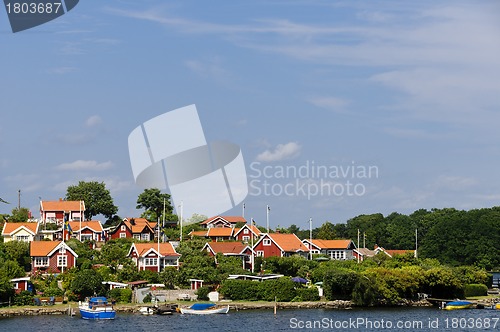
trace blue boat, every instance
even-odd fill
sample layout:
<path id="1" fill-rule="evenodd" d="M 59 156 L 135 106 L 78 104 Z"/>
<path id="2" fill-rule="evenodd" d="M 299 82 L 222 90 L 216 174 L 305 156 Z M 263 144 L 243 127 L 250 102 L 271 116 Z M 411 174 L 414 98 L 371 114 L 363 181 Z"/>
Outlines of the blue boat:
<path id="1" fill-rule="evenodd" d="M 83 319 L 97 320 L 110 319 L 114 319 L 116 315 L 116 312 L 112 304 L 108 303 L 107 298 L 103 297 L 92 297 L 79 305 L 80 314 Z"/>
<path id="2" fill-rule="evenodd" d="M 468 301 L 453 301 L 446 303 L 446 305 L 444 307 L 445 310 L 456 310 L 472 308 L 473 307 L 473 303 Z"/>

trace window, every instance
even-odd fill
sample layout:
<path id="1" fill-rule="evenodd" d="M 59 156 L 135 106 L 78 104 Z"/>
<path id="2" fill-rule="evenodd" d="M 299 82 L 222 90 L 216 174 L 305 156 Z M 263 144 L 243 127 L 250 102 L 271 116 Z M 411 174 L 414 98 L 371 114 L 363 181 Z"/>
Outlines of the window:
<path id="1" fill-rule="evenodd" d="M 134 234 L 133 237 L 134 239 L 139 240 L 141 239 L 141 235 L 139 234 Z"/>
<path id="2" fill-rule="evenodd" d="M 17 282 L 14 283 L 14 288 L 15 290 L 19 289 L 19 283 Z"/>
<path id="3" fill-rule="evenodd" d="M 126 226 L 124 225 L 121 226 L 121 231 L 126 231 Z"/>
<path id="4" fill-rule="evenodd" d="M 164 262 L 164 266 L 177 266 L 177 260 L 175 259 L 164 259 L 163 262 Z"/>
<path id="5" fill-rule="evenodd" d="M 269 239 L 264 239 L 263 241 L 263 245 L 266 246 L 270 246 L 271 244 L 271 240 Z"/>
<path id="6" fill-rule="evenodd" d="M 62 256 L 57 256 L 57 266 L 60 267 L 67 267 L 67 257 L 65 254 L 64 256 L 60 255 Z"/>
<path id="7" fill-rule="evenodd" d="M 256 252 L 256 256 L 259 257 L 263 257 L 264 255 L 264 251 L 258 250 Z"/>
<path id="8" fill-rule="evenodd" d="M 120 238 L 126 238 L 126 233 L 120 233 Z"/>
<path id="9" fill-rule="evenodd" d="M 249 229 L 247 228 L 245 228 L 243 232 L 244 234 L 248 234 L 249 233 Z"/>
<path id="10" fill-rule="evenodd" d="M 156 258 L 145 258 L 144 261 L 144 266 L 157 266 L 158 264 L 158 259 Z"/>
<path id="11" fill-rule="evenodd" d="M 18 241 L 26 242 L 30 242 L 29 236 L 27 235 L 19 235 L 14 238 Z"/>
<path id="12" fill-rule="evenodd" d="M 92 235 L 90 234 L 82 234 L 81 236 L 81 240 L 84 241 L 88 240 L 91 241 L 92 239 Z"/>
<path id="13" fill-rule="evenodd" d="M 34 266 L 37 267 L 41 267 L 48 266 L 48 257 L 35 257 L 34 260 Z"/>
<path id="14" fill-rule="evenodd" d="M 250 241 L 250 236 L 243 236 L 242 238 L 243 242 L 248 243 L 249 239 Z"/>
<path id="15" fill-rule="evenodd" d="M 148 241 L 150 240 L 150 236 L 149 233 L 142 233 L 141 236 L 143 241 Z"/>

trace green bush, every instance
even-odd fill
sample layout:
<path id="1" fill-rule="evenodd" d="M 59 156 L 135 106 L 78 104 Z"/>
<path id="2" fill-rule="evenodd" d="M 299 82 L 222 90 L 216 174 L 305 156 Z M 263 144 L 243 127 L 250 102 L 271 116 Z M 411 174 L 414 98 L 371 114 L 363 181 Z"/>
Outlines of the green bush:
<path id="1" fill-rule="evenodd" d="M 266 301 L 290 302 L 296 295 L 295 284 L 289 277 L 282 277 L 278 279 L 264 281 L 260 283 L 260 299 Z"/>
<path id="2" fill-rule="evenodd" d="M 464 293 L 465 297 L 482 296 L 486 296 L 487 294 L 488 289 L 486 285 L 482 284 L 467 284 L 464 289 Z"/>
<path id="3" fill-rule="evenodd" d="M 34 303 L 34 296 L 31 292 L 27 291 L 23 291 L 18 294 L 15 295 L 13 300 L 13 304 L 18 306 L 33 305 Z"/>
<path id="4" fill-rule="evenodd" d="M 234 300 L 247 300 L 254 301 L 260 299 L 260 283 L 255 281 L 247 280 L 225 280 L 222 284 L 220 290 L 220 294 L 227 298 Z"/>
<path id="5" fill-rule="evenodd" d="M 129 303 L 131 302 L 132 294 L 132 290 L 130 289 L 126 289 L 114 288 L 108 292 L 108 297 L 115 300 L 120 303 Z"/>
<path id="6" fill-rule="evenodd" d="M 344 269 L 334 269 L 336 270 L 331 270 L 325 273 L 323 281 L 324 295 L 327 300 L 351 300 L 352 296 L 352 293 L 358 279 L 358 273 Z"/>
<path id="7" fill-rule="evenodd" d="M 296 289 L 296 297 L 298 301 L 317 301 L 320 299 L 318 290 L 315 286 L 310 288 L 300 288 Z"/>
<path id="8" fill-rule="evenodd" d="M 208 287 L 204 286 L 199 288 L 198 288 L 195 293 L 198 297 L 197 298 L 198 300 L 205 301 L 209 300 L 208 293 L 209 295 L 210 290 Z"/>
<path id="9" fill-rule="evenodd" d="M 151 293 L 148 293 L 143 299 L 143 303 L 151 303 L 152 298 Z"/>

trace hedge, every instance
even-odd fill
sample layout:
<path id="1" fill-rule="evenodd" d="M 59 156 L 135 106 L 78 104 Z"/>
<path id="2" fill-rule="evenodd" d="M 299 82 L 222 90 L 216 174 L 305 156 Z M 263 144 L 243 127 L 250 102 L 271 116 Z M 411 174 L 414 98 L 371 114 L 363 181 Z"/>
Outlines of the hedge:
<path id="1" fill-rule="evenodd" d="M 484 296 L 488 295 L 487 294 L 488 289 L 486 285 L 482 284 L 467 284 L 464 289 L 464 293 L 465 297 Z"/>

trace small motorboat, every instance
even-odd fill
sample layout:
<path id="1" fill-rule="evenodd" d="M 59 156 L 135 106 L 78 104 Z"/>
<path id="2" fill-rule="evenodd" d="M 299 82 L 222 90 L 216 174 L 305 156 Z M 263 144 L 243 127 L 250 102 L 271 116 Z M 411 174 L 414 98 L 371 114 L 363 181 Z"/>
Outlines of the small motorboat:
<path id="1" fill-rule="evenodd" d="M 494 309 L 499 310 L 500 310 L 500 303 L 496 303 L 494 306 Z"/>
<path id="2" fill-rule="evenodd" d="M 229 305 L 220 307 L 218 306 L 214 303 L 197 303 L 187 308 L 182 308 L 184 307 L 179 308 L 179 311 L 183 314 L 208 315 L 206 314 L 227 314 L 229 310 Z"/>
<path id="3" fill-rule="evenodd" d="M 84 302 L 79 304 L 79 308 L 81 316 L 84 319 L 96 320 L 107 319 L 114 319 L 116 315 L 116 312 L 112 304 L 108 303 L 107 298 L 105 297 L 93 297 L 88 299 Z"/>
<path id="4" fill-rule="evenodd" d="M 156 308 L 154 307 L 148 306 L 144 306 L 139 309 L 139 313 L 141 313 L 143 315 L 152 315 L 156 313 Z"/>
<path id="5" fill-rule="evenodd" d="M 472 302 L 466 301 L 453 301 L 446 303 L 443 309 L 448 310 L 454 310 L 467 309 L 472 308 L 474 304 Z"/>

